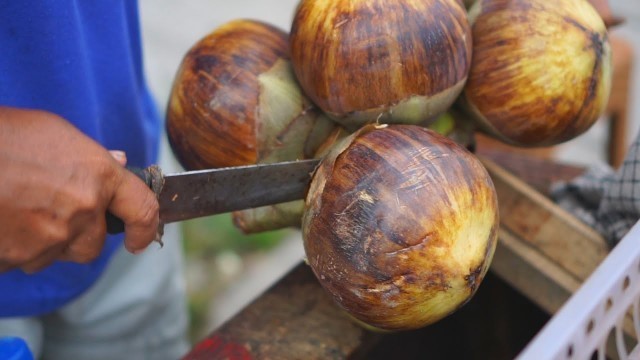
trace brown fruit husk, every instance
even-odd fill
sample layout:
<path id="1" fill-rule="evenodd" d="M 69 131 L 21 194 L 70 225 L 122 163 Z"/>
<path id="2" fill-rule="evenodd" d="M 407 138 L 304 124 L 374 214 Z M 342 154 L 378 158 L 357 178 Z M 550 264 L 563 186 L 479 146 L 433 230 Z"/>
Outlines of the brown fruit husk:
<path id="1" fill-rule="evenodd" d="M 236 20 L 221 26 L 194 45 L 186 55 L 175 78 L 167 113 L 167 132 L 171 147 L 178 160 L 188 170 L 202 169 L 296 160 L 311 158 L 333 132 L 336 125 L 310 102 L 302 93 L 293 73 L 289 59 L 287 34 L 273 26 L 252 20 Z M 302 201 L 292 204 L 283 204 L 233 213 L 234 222 L 242 231 L 249 233 L 291 226 L 299 226 L 302 208 Z"/>
<path id="2" fill-rule="evenodd" d="M 185 169 L 192 170 L 255 164 L 258 159 L 258 148 L 256 134 L 260 125 L 256 115 L 260 97 L 259 76 L 273 68 L 277 62 L 289 60 L 287 33 L 267 24 L 251 20 L 236 20 L 221 26 L 194 45 L 185 56 L 175 77 L 167 111 L 166 127 L 169 141 L 174 154 Z"/>
<path id="3" fill-rule="evenodd" d="M 327 114 L 350 130 L 354 130 L 367 123 L 404 123 L 419 124 L 433 119 L 450 107 L 464 86 L 470 66 L 471 56 L 471 37 L 465 9 L 460 0 L 401 0 L 397 1 L 375 0 L 302 0 L 295 14 L 290 37 L 292 61 L 296 75 L 305 93 Z"/>
<path id="4" fill-rule="evenodd" d="M 259 126 L 256 130 L 258 159 L 256 163 L 270 163 L 302 159 L 313 158 L 326 139 L 330 138 L 336 126 L 331 120 L 315 108 L 301 92 L 296 82 L 289 62 L 280 61 L 269 71 L 259 76 L 258 80 L 260 89 L 258 112 Z M 294 226 L 299 227 L 303 209 L 303 200 L 233 212 L 233 223 L 245 233 L 254 233 Z"/>
<path id="5" fill-rule="evenodd" d="M 307 260 L 321 284 L 339 305 L 360 321 L 384 330 L 415 329 L 432 323 L 455 311 L 472 297 L 489 267 L 497 241 L 498 219 L 497 197 L 490 177 L 477 158 L 451 140 L 422 127 L 407 125 L 377 126 L 368 125 L 337 144 L 322 160 L 314 175 L 306 201 L 302 229 Z"/>
<path id="6" fill-rule="evenodd" d="M 604 23 L 592 6 L 585 0 L 477 0 L 469 12 L 473 38 L 473 57 L 470 74 L 459 102 L 460 108 L 475 121 L 484 132 L 508 144 L 529 147 L 554 145 L 573 139 L 587 130 L 599 117 L 606 107 L 611 85 L 611 52 Z"/>

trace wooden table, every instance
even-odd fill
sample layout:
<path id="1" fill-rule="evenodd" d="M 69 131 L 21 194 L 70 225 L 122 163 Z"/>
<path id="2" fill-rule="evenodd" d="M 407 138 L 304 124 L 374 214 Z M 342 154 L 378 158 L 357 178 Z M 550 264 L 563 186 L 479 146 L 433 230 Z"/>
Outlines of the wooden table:
<path id="1" fill-rule="evenodd" d="M 332 301 L 319 285 L 308 266 L 302 263 L 232 319 L 194 346 L 185 359 L 418 359 L 426 358 L 445 359 L 512 359 L 548 319 L 571 295 L 609 252 L 601 236 L 556 206 L 545 196 L 552 182 L 572 178 L 581 173 L 582 169 L 524 156 L 484 150 L 479 152 L 494 181 L 499 198 L 501 225 L 498 244 L 490 272 L 473 299 L 458 312 L 439 322 L 421 330 L 391 334 L 374 333 L 358 327 Z"/>

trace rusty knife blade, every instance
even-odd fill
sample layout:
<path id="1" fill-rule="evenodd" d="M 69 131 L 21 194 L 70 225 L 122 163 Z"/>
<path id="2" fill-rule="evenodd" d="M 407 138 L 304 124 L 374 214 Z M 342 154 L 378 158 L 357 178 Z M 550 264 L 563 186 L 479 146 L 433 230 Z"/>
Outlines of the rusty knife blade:
<path id="1" fill-rule="evenodd" d="M 239 210 L 286 202 L 301 199 L 305 196 L 312 174 L 320 160 L 315 159 L 267 164 L 245 166 L 186 172 L 164 175 L 164 183 L 159 196 L 160 218 L 164 223 L 168 223 Z"/>

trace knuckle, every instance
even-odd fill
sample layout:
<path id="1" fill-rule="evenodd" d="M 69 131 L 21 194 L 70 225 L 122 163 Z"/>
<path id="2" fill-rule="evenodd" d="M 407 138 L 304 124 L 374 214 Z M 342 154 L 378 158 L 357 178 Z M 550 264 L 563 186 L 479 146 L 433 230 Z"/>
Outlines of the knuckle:
<path id="1" fill-rule="evenodd" d="M 75 211 L 82 212 L 88 212 L 93 211 L 100 206 L 104 205 L 106 201 L 104 198 L 104 190 L 105 186 L 104 177 L 104 170 L 98 170 L 98 174 L 93 173 L 93 175 L 83 174 L 78 174 L 68 186 L 64 193 L 64 197 L 68 200 Z M 102 169 L 103 166 L 98 165 L 97 168 Z"/>
<path id="2" fill-rule="evenodd" d="M 48 219 L 56 229 L 52 232 L 52 237 L 69 237 L 69 230 L 64 228 L 75 222 L 78 222 L 82 217 L 86 217 L 97 213 L 101 206 L 100 201 L 100 196 L 99 191 L 93 191 L 89 188 L 83 189 L 76 188 L 72 189 L 68 189 L 61 191 L 57 197 L 59 200 L 55 203 Z"/>
<path id="3" fill-rule="evenodd" d="M 53 246 L 60 245 L 66 243 L 69 239 L 71 232 L 70 227 L 69 229 L 68 223 L 64 223 L 66 224 L 61 224 L 57 226 L 53 226 L 49 228 L 47 232 L 45 237 L 45 241 L 49 246 Z"/>
<path id="4" fill-rule="evenodd" d="M 113 160 L 110 155 L 105 157 L 100 157 L 96 165 L 96 170 L 98 175 L 104 180 L 109 181 L 116 179 L 118 175 L 118 171 L 120 168 L 115 166 Z"/>
<path id="5" fill-rule="evenodd" d="M 73 260 L 78 263 L 82 264 L 86 264 L 90 263 L 97 258 L 98 255 L 96 254 L 84 252 L 82 253 L 77 253 L 73 256 Z"/>
<path id="6" fill-rule="evenodd" d="M 100 255 L 104 242 L 105 236 L 104 229 L 99 226 L 94 231 L 80 235 L 68 246 L 65 252 L 68 259 L 79 263 L 88 263 L 93 261 Z"/>
<path id="7" fill-rule="evenodd" d="M 89 165 L 75 169 L 75 173 L 71 177 L 70 182 L 64 192 L 64 198 L 71 202 L 74 209 L 80 212 L 86 212 L 93 211 L 100 207 L 105 207 L 118 175 L 116 167 L 107 158 L 99 156 L 93 156 Z"/>
<path id="8" fill-rule="evenodd" d="M 100 252 L 98 248 L 88 247 L 73 246 L 67 249 L 67 258 L 75 262 L 85 264 L 89 263 L 94 260 L 98 257 Z"/>
<path id="9" fill-rule="evenodd" d="M 30 261 L 32 257 L 28 252 L 21 249 L 12 249 L 3 255 L 2 263 L 6 264 L 13 267 L 22 265 Z"/>
<path id="10" fill-rule="evenodd" d="M 107 156 L 100 158 L 97 167 L 97 173 L 100 178 L 103 187 L 107 187 L 111 189 L 114 189 L 121 185 L 124 180 L 123 174 L 126 170 L 115 161 L 107 152 Z"/>
<path id="11" fill-rule="evenodd" d="M 77 195 L 76 200 L 76 214 L 84 214 L 91 213 L 95 212 L 100 205 L 100 197 L 98 193 L 94 191 L 83 191 Z"/>

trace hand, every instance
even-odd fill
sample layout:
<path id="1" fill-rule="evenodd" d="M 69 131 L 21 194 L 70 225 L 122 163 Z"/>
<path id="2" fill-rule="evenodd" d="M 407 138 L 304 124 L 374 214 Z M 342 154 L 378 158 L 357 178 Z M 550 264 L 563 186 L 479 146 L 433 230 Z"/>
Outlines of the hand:
<path id="1" fill-rule="evenodd" d="M 0 107 L 0 245 L 0 272 L 19 267 L 27 272 L 35 272 L 58 260 L 86 263 L 96 258 L 102 250 L 106 234 L 105 214 L 107 210 L 125 222 L 125 248 L 134 253 L 144 250 L 155 238 L 159 220 L 158 203 L 154 193 L 139 179 L 122 166 L 127 160 L 115 152 L 115 158 L 105 149 L 64 120 L 57 116 L 47 112 Z"/>

